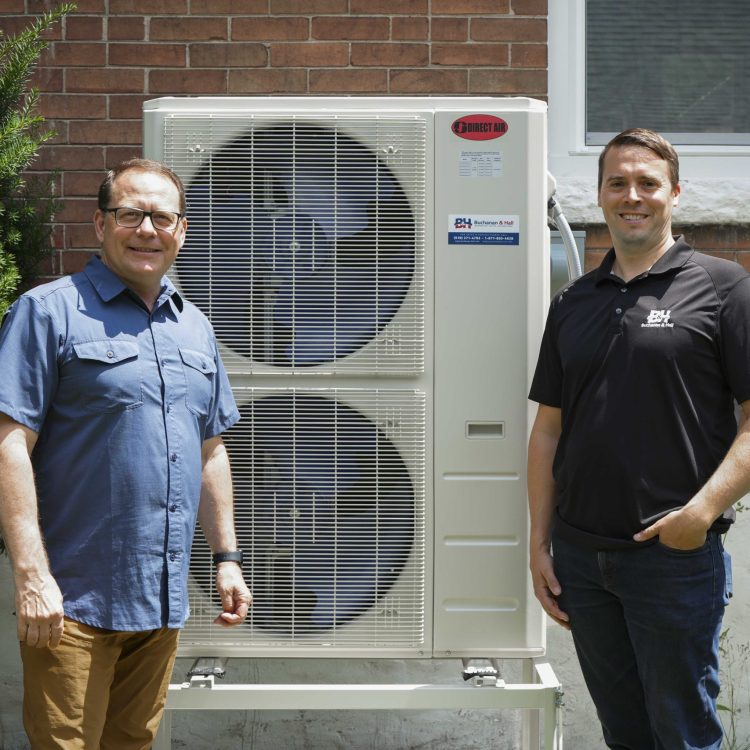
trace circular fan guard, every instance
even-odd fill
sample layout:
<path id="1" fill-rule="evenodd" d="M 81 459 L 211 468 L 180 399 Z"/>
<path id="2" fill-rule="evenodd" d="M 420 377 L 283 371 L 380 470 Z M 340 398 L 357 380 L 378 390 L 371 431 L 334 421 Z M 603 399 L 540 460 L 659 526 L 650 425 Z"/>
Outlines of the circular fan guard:
<path id="1" fill-rule="evenodd" d="M 318 365 L 350 355 L 372 340 L 392 319 L 407 294 L 415 269 L 415 220 L 407 198 L 394 174 L 373 152 L 354 139 L 335 130 L 311 125 L 292 123 L 251 130 L 218 150 L 194 177 L 187 190 L 190 229 L 176 266 L 184 292 L 210 317 L 219 339 L 242 357 L 280 367 L 302 367 Z"/>
<path id="2" fill-rule="evenodd" d="M 335 628 L 365 613 L 391 588 L 403 570 L 412 548 L 415 528 L 415 499 L 410 475 L 396 448 L 372 422 L 346 405 L 316 395 L 282 394 L 258 399 L 240 409 L 243 420 L 224 436 L 233 463 L 238 541 L 246 556 L 246 576 L 255 596 L 250 622 L 255 626 L 281 634 L 306 635 Z M 205 570 L 196 569 L 193 575 L 205 586 Z"/>

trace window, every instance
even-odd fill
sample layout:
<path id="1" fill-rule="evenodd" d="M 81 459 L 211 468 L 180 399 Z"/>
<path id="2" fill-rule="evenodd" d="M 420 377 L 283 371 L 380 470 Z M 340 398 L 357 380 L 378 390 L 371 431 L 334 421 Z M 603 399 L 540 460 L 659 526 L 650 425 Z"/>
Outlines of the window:
<path id="1" fill-rule="evenodd" d="M 745 0 L 712 0 L 711 4 L 700 0 L 585 0 L 585 105 L 586 145 L 603 145 L 618 132 L 633 126 L 649 127 L 663 134 L 674 144 L 750 145 L 750 57 L 746 46 L 750 35 L 750 9 Z"/>
<path id="2" fill-rule="evenodd" d="M 558 180 L 558 192 L 567 199 L 567 208 L 581 224 L 601 221 L 595 194 L 598 155 L 610 136 L 630 126 L 654 127 L 677 146 L 683 181 L 691 183 L 680 200 L 682 220 L 700 223 L 715 221 L 747 222 L 747 207 L 750 203 L 750 58 L 747 41 L 750 37 L 750 3 L 746 0 L 712 0 L 708 3 L 697 0 L 550 0 L 548 7 L 549 51 L 549 169 Z"/>

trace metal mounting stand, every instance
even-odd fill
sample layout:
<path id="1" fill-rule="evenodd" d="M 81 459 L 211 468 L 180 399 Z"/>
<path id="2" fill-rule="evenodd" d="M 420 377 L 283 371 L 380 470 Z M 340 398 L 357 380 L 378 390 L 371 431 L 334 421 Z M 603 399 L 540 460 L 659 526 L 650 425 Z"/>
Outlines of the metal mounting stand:
<path id="1" fill-rule="evenodd" d="M 524 709 L 522 750 L 562 750 L 560 711 L 562 703 L 562 689 L 549 663 L 540 659 L 523 659 L 523 684 L 509 684 L 499 678 L 497 666 L 476 668 L 464 663 L 464 684 L 216 684 L 216 677 L 223 678 L 224 664 L 222 660 L 198 660 L 188 674 L 189 682 L 170 685 L 163 721 L 151 750 L 169 750 L 171 746 L 171 713 L 177 710 L 335 710 L 477 709 Z"/>

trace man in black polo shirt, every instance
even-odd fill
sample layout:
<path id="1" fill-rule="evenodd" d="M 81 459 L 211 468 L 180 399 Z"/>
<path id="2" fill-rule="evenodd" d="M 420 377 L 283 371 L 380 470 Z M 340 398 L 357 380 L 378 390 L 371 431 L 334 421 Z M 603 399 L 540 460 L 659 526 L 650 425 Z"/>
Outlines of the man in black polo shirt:
<path id="1" fill-rule="evenodd" d="M 529 445 L 530 564 L 536 595 L 551 618 L 571 629 L 582 670 L 599 715 L 607 746 L 630 750 L 719 749 L 723 737 L 715 706 L 718 692 L 718 637 L 731 586 L 731 566 L 720 537 L 733 521 L 732 506 L 750 487 L 750 277 L 738 264 L 702 255 L 671 233 L 672 212 L 680 193 L 677 155 L 670 144 L 651 130 L 631 129 L 613 138 L 599 159 L 599 201 L 614 244 L 598 269 L 569 284 L 552 302 L 530 396 L 539 406 Z M 734 402 L 740 403 L 744 418 L 738 433 Z"/>

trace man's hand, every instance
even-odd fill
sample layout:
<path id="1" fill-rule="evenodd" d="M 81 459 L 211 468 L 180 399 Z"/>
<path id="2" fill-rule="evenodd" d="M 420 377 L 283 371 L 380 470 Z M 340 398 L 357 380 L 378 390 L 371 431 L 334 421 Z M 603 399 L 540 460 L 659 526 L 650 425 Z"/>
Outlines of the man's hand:
<path id="1" fill-rule="evenodd" d="M 213 623 L 226 627 L 235 626 L 243 622 L 247 615 L 252 601 L 251 593 L 245 583 L 240 567 L 234 562 L 222 562 L 217 566 L 216 579 L 217 590 L 220 596 L 223 608 L 223 612 L 215 619 Z"/>
<path id="2" fill-rule="evenodd" d="M 553 559 L 548 549 L 532 549 L 530 555 L 530 567 L 535 594 L 545 611 L 553 620 L 566 629 L 570 630 L 569 616 L 558 607 L 557 598 L 561 592 L 561 587 L 554 573 Z"/>
<path id="3" fill-rule="evenodd" d="M 658 536 L 661 543 L 666 546 L 674 549 L 686 551 L 700 548 L 706 541 L 707 531 L 711 524 L 697 512 L 696 508 L 688 504 L 680 509 L 670 513 L 642 531 L 634 535 L 634 540 L 639 542 L 647 540 Z"/>
<path id="4" fill-rule="evenodd" d="M 40 648 L 56 648 L 59 644 L 64 630 L 63 601 L 59 587 L 53 577 L 49 574 L 39 577 L 16 581 L 16 610 L 18 639 L 29 646 Z"/>

